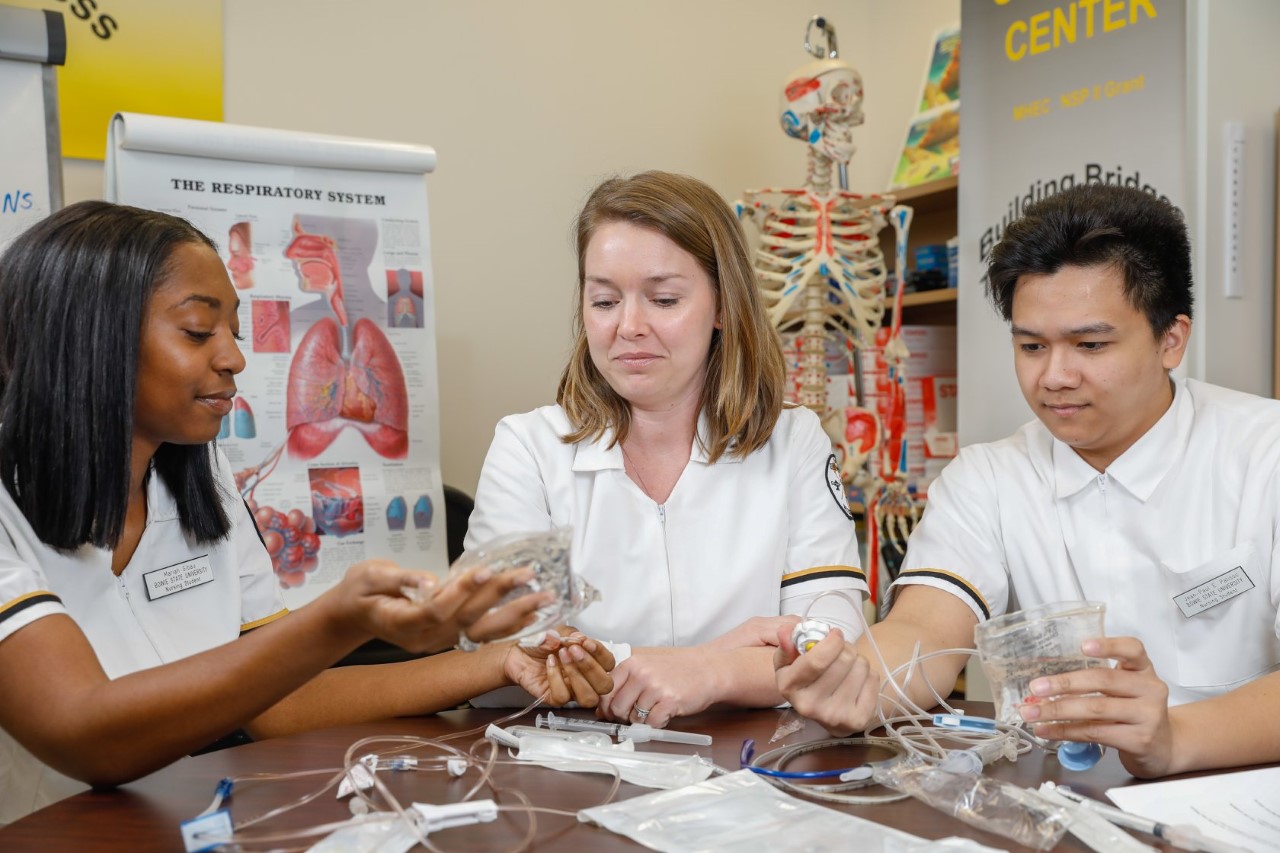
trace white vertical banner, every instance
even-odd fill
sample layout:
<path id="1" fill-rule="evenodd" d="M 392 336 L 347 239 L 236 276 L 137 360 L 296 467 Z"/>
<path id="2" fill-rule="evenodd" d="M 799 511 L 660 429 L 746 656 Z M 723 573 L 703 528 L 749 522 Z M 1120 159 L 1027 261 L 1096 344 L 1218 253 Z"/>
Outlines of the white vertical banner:
<path id="1" fill-rule="evenodd" d="M 984 295 L 984 272 L 991 251 L 1008 225 L 1031 203 L 1073 186 L 1092 182 L 1143 188 L 1182 207 L 1187 199 L 1187 155 L 1186 10 L 1184 0 L 1103 0 L 1097 3 L 1060 0 L 972 0 L 962 4 L 964 121 L 961 130 L 963 167 L 959 190 L 960 286 L 958 317 L 958 372 L 962 379 L 958 415 L 959 438 L 962 445 L 1006 436 L 1031 417 L 1014 380 L 1009 332 Z"/>
<path id="2" fill-rule="evenodd" d="M 350 563 L 380 556 L 443 573 L 447 563 L 439 442 L 437 358 L 425 174 L 435 167 L 435 152 L 431 148 L 122 113 L 112 121 L 106 160 L 106 195 L 109 200 L 175 214 L 191 221 L 215 241 L 241 302 L 239 312 L 246 361 L 233 411 L 225 420 L 217 443 L 231 461 L 241 493 L 250 502 L 290 607 L 307 603 L 338 580 Z"/>
<path id="3" fill-rule="evenodd" d="M 49 215 L 55 206 L 51 197 L 47 151 L 43 67 L 38 63 L 0 58 L 0 128 L 4 128 L 0 135 L 0 251 L 29 226 Z"/>
<path id="4" fill-rule="evenodd" d="M 66 55 L 65 25 L 61 13 L 0 5 L 0 253 L 17 235 L 62 206 L 62 180 L 57 88 L 54 66 L 64 64 Z"/>

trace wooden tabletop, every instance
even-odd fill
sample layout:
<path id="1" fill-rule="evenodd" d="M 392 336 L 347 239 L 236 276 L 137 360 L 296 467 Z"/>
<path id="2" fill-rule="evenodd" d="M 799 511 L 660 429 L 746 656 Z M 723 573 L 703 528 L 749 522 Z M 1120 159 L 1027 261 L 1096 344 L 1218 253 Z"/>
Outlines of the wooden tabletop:
<path id="1" fill-rule="evenodd" d="M 362 737 L 392 735 L 439 737 L 481 727 L 503 716 L 503 711 L 473 710 L 341 727 L 260 742 L 185 759 L 118 790 L 85 793 L 51 805 L 0 830 L 0 850 L 181 851 L 180 823 L 207 808 L 220 778 L 264 772 L 282 773 L 340 767 L 347 748 Z M 737 770 L 743 740 L 753 737 L 759 751 L 765 751 L 779 721 L 779 711 L 716 710 L 674 721 L 674 729 L 712 734 L 712 747 L 688 747 L 650 742 L 638 748 L 669 752 L 698 752 L 725 768 Z M 492 779 L 504 789 L 522 790 L 534 805 L 574 811 L 600 804 L 612 781 L 604 775 L 559 772 L 537 767 L 497 765 Z M 1053 757 L 1036 750 L 1012 764 L 1003 760 L 987 768 L 988 774 L 1029 788 L 1049 779 L 1103 800 L 1107 788 L 1133 783 L 1110 750 L 1099 766 L 1081 774 L 1061 768 Z M 1000 849 L 1021 850 L 1006 839 L 979 831 L 910 798 L 892 804 L 832 807 L 927 838 L 966 836 Z M 627 838 L 565 816 L 539 814 L 533 850 L 643 850 Z M 461 801 L 479 776 L 472 770 L 458 780 L 438 772 L 378 773 L 401 802 L 449 803 Z M 238 784 L 228 804 L 237 823 L 293 801 L 320 787 L 330 776 L 318 775 L 283 782 Z M 528 831 L 526 816 L 503 813 L 495 823 L 441 831 L 431 839 L 450 851 L 511 849 Z M 330 791 L 311 802 L 257 826 L 263 831 L 292 829 L 349 818 L 349 806 Z M 786 769 L 846 767 L 887 756 L 852 747 L 824 750 L 798 757 Z M 810 723 L 774 746 L 826 738 L 822 728 Z M 616 800 L 652 792 L 623 782 Z M 1087 850 L 1068 835 L 1057 850 Z M 451 741 L 464 752 L 479 736 Z M 990 706 L 964 702 L 976 713 L 990 713 Z M 495 797 L 501 803 L 517 802 L 509 792 Z M 533 724 L 533 714 L 512 723 Z M 586 711 L 568 711 L 565 715 L 586 716 Z M 495 796 L 482 790 L 478 800 Z"/>

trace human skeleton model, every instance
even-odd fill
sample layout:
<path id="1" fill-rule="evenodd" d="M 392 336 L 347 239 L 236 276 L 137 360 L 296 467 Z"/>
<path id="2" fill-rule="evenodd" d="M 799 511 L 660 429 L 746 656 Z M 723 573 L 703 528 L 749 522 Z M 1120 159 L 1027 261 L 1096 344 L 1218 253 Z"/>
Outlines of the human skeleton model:
<path id="1" fill-rule="evenodd" d="M 838 410 L 828 407 L 827 347 L 832 339 L 843 342 L 847 351 L 872 345 L 883 322 L 886 269 L 878 237 L 892 211 L 907 211 L 895 220 L 903 255 L 911 210 L 893 207 L 893 197 L 855 194 L 832 186 L 832 171 L 843 172 L 853 154 L 852 129 L 864 122 L 862 80 L 855 68 L 835 58 L 834 39 L 829 34 L 830 56 L 800 67 L 787 78 L 780 102 L 780 122 L 787 135 L 808 142 L 808 171 L 804 187 L 748 190 L 736 205 L 739 218 L 749 217 L 760 232 L 754 263 L 758 284 L 770 319 L 780 332 L 798 331 L 800 354 L 797 401 L 816 412 L 838 451 L 841 480 L 864 488 L 871 497 L 867 509 L 888 540 L 901 550 L 915 519 L 915 505 L 906 491 L 904 447 L 905 413 L 903 370 L 907 353 L 898 334 L 900 311 L 895 311 L 892 335 L 885 349 L 898 416 L 889 418 L 890 437 L 882 443 L 877 415 L 857 405 Z M 873 536 L 869 577 L 874 598 L 878 557 Z M 878 448 L 882 452 L 879 466 L 866 464 Z"/>

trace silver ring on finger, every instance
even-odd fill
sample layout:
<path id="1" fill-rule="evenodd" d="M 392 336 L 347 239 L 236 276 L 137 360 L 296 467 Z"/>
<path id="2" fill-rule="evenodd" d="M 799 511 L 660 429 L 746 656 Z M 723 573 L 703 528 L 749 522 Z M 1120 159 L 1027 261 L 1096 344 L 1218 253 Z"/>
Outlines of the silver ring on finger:
<path id="1" fill-rule="evenodd" d="M 646 720 L 650 713 L 651 709 L 643 708 L 636 704 L 633 709 L 634 716 L 642 723 Z"/>

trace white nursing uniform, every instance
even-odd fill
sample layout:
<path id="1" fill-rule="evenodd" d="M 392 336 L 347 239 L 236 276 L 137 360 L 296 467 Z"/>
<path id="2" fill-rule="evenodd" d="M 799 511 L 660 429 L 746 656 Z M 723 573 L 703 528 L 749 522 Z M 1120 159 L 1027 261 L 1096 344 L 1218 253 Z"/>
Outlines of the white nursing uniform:
<path id="1" fill-rule="evenodd" d="M 744 459 L 724 456 L 711 465 L 696 440 L 688 464 L 665 504 L 657 505 L 627 476 L 620 447 L 605 440 L 566 445 L 560 438 L 572 430 L 561 407 L 551 406 L 501 420 L 482 470 L 466 542 L 469 549 L 500 535 L 560 526 L 573 528 L 573 569 L 601 591 L 603 597 L 571 622 L 590 636 L 638 646 L 688 646 L 710 641 L 752 617 L 802 613 L 819 592 L 843 589 L 859 602 L 866 589 L 852 519 L 839 486 L 829 484 L 830 442 L 813 412 L 798 408 L 784 409 L 767 444 Z M 829 595 L 812 611 L 847 626 L 856 620 L 848 601 Z"/>
<path id="2" fill-rule="evenodd" d="M 897 586 L 923 584 L 953 592 L 982 620 L 1046 602 L 1087 599 L 1106 603 L 1106 634 L 1140 638 L 1174 705 L 1223 693 L 1280 666 L 1280 402 L 1190 380 L 1175 383 L 1175 400 L 1163 417 L 1101 475 L 1036 420 L 1003 441 L 966 447 L 930 488 L 928 508 L 910 543 Z"/>
<path id="3" fill-rule="evenodd" d="M 182 532 L 174 499 L 157 476 L 151 476 L 147 490 L 147 523 L 135 553 L 119 578 L 111 570 L 111 552 L 87 545 L 69 553 L 54 550 L 38 540 L 6 489 L 0 486 L 0 642 L 38 619 L 55 614 L 68 614 L 86 635 L 108 677 L 115 678 L 190 656 L 236 639 L 240 633 L 274 620 L 286 613 L 268 555 L 246 506 L 237 492 L 227 459 L 216 453 L 226 510 L 234 525 L 229 538 L 209 546 L 192 541 Z M 43 764 L 0 729 L 0 825 L 88 787 Z"/>

